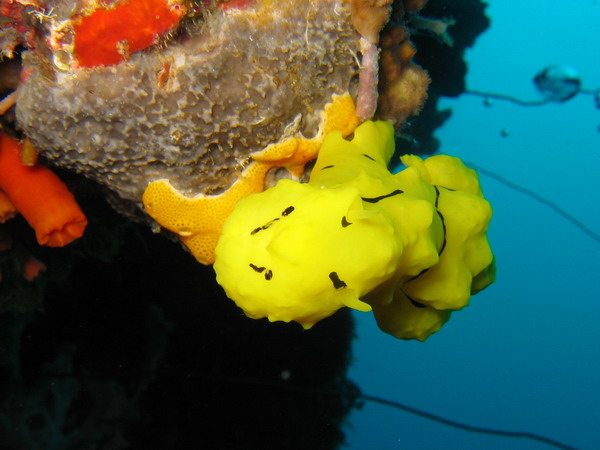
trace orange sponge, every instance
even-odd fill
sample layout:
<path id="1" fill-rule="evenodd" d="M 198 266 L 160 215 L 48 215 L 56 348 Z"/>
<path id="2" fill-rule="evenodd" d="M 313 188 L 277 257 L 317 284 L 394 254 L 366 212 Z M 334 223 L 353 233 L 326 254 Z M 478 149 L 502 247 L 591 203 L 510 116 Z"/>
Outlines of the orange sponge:
<path id="1" fill-rule="evenodd" d="M 87 224 L 87 219 L 77 204 L 73 195 L 57 176 L 47 168 L 38 164 L 31 166 L 27 166 L 22 163 L 19 154 L 22 145 L 16 140 L 0 132 L 0 188 L 7 196 L 16 209 L 20 212 L 34 230 L 39 244 L 54 247 L 63 246 L 82 236 Z"/>

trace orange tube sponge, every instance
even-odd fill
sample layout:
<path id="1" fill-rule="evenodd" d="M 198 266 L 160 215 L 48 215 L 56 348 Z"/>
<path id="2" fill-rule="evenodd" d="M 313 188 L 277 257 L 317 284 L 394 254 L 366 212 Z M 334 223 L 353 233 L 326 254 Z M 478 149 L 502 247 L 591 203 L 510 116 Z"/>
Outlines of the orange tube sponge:
<path id="1" fill-rule="evenodd" d="M 0 187 L 34 230 L 39 244 L 54 247 L 63 246 L 82 236 L 87 224 L 87 219 L 77 204 L 73 195 L 54 173 L 47 168 L 37 164 L 31 167 L 23 165 L 19 157 L 20 143 L 16 140 L 6 135 L 0 133 Z"/>

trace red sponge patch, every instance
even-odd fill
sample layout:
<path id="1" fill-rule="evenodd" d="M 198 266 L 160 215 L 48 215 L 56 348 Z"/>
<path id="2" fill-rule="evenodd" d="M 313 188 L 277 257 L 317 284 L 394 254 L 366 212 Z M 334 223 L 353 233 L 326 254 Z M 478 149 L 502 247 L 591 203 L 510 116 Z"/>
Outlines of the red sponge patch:
<path id="1" fill-rule="evenodd" d="M 77 65 L 81 67 L 91 67 L 116 64 L 127 59 L 131 53 L 141 50 L 156 43 L 157 39 L 174 27 L 185 13 L 185 8 L 179 4 L 170 4 L 168 0 L 127 0 L 109 9 L 97 9 L 87 16 L 83 16 L 74 27 L 75 36 L 74 41 L 74 52 L 77 59 Z"/>

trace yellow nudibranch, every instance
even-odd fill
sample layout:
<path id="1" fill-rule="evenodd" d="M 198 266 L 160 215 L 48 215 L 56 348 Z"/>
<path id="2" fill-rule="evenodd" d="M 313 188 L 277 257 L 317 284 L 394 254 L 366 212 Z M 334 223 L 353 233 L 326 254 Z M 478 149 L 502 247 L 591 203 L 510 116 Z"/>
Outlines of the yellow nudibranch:
<path id="1" fill-rule="evenodd" d="M 392 175 L 387 168 L 394 151 L 393 128 L 389 123 L 368 121 L 357 127 L 351 140 L 345 140 L 339 132 L 332 132 L 325 138 L 308 184 L 282 179 L 273 187 L 240 200 L 224 224 L 216 249 L 215 269 L 218 281 L 232 300 L 251 318 L 267 318 L 271 321 L 296 321 L 306 329 L 345 306 L 362 311 L 372 310 L 381 329 L 399 338 L 425 340 L 448 320 L 451 312 L 467 305 L 471 295 L 489 285 L 495 279 L 494 259 L 485 234 L 492 213 L 490 205 L 483 197 L 476 173 L 456 158 L 438 154 L 425 160 L 413 155 L 401 157 L 406 169 Z"/>

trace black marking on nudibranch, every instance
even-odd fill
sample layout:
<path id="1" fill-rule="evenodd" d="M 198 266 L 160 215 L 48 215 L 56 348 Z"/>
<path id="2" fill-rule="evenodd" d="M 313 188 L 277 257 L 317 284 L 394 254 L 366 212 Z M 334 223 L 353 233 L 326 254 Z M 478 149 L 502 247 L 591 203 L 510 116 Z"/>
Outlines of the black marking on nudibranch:
<path id="1" fill-rule="evenodd" d="M 442 245 L 438 253 L 440 255 L 441 255 L 445 247 L 447 242 L 446 239 L 446 226 L 443 214 L 439 211 L 438 207 L 440 192 L 437 186 L 433 186 L 436 192 L 436 196 L 435 205 L 437 213 L 439 216 L 442 224 L 443 232 L 443 240 Z"/>
<path id="2" fill-rule="evenodd" d="M 446 239 L 446 227 L 444 218 L 442 214 L 438 209 L 437 212 L 441 220 L 443 229 L 443 240 L 442 245 L 438 253 L 439 253 L 440 256 L 445 248 L 447 242 Z"/>
<path id="3" fill-rule="evenodd" d="M 278 218 L 276 218 L 268 222 L 264 225 L 256 228 L 252 230 L 250 234 L 253 235 L 254 235 L 259 232 L 267 229 L 276 221 L 281 220 Z"/>
<path id="4" fill-rule="evenodd" d="M 345 228 L 351 225 L 353 223 L 351 223 L 347 220 L 346 216 L 343 216 L 341 222 L 342 227 Z"/>
<path id="5" fill-rule="evenodd" d="M 275 222 L 281 219 L 279 218 L 275 218 L 263 225 L 252 230 L 250 234 L 254 235 L 259 232 L 267 229 Z M 289 206 L 281 213 L 282 217 L 288 216 L 290 214 L 295 210 L 295 206 Z"/>
<path id="6" fill-rule="evenodd" d="M 328 168 L 332 168 L 335 166 L 333 165 L 327 165 L 329 166 L 322 167 L 321 170 L 330 169 Z"/>
<path id="7" fill-rule="evenodd" d="M 249 265 L 255 272 L 260 273 L 261 273 L 266 270 L 266 267 L 259 267 L 251 263 Z"/>
<path id="8" fill-rule="evenodd" d="M 425 273 L 431 268 L 429 267 L 424 269 L 416 275 L 409 279 L 404 282 L 407 283 L 416 279 L 421 276 Z"/>
<path id="9" fill-rule="evenodd" d="M 388 194 L 376 197 L 370 198 L 365 197 L 361 197 L 362 200 L 369 203 L 376 203 L 384 199 L 403 193 L 403 191 L 399 189 L 397 189 Z"/>
<path id="10" fill-rule="evenodd" d="M 375 162 L 377 161 L 374 158 L 367 154 L 362 154 L 362 155 L 371 160 Z"/>
<path id="11" fill-rule="evenodd" d="M 339 278 L 338 274 L 335 272 L 331 272 L 329 275 L 330 280 L 332 281 L 333 285 L 336 290 L 339 289 L 347 287 L 347 284 Z"/>
<path id="12" fill-rule="evenodd" d="M 437 209 L 438 205 L 440 192 L 437 186 L 433 186 L 436 192 L 436 197 L 435 202 L 436 212 L 440 218 L 442 226 L 443 236 L 443 241 L 439 251 L 438 250 L 438 255 L 442 256 L 441 255 L 447 243 L 446 238 L 446 227 L 444 218 L 441 212 Z M 432 268 L 430 267 L 424 269 L 419 273 L 411 278 L 405 281 L 406 284 L 418 278 L 423 275 Z M 415 305 L 415 302 L 409 297 L 409 298 Z"/>
<path id="13" fill-rule="evenodd" d="M 268 269 L 265 267 L 260 267 L 250 263 L 249 265 L 255 272 L 260 273 L 264 273 L 265 280 L 271 280 L 273 276 L 273 274 L 272 270 Z"/>
<path id="14" fill-rule="evenodd" d="M 411 303 L 417 308 L 424 308 L 427 306 L 413 299 L 405 293 L 406 296 Z"/>

